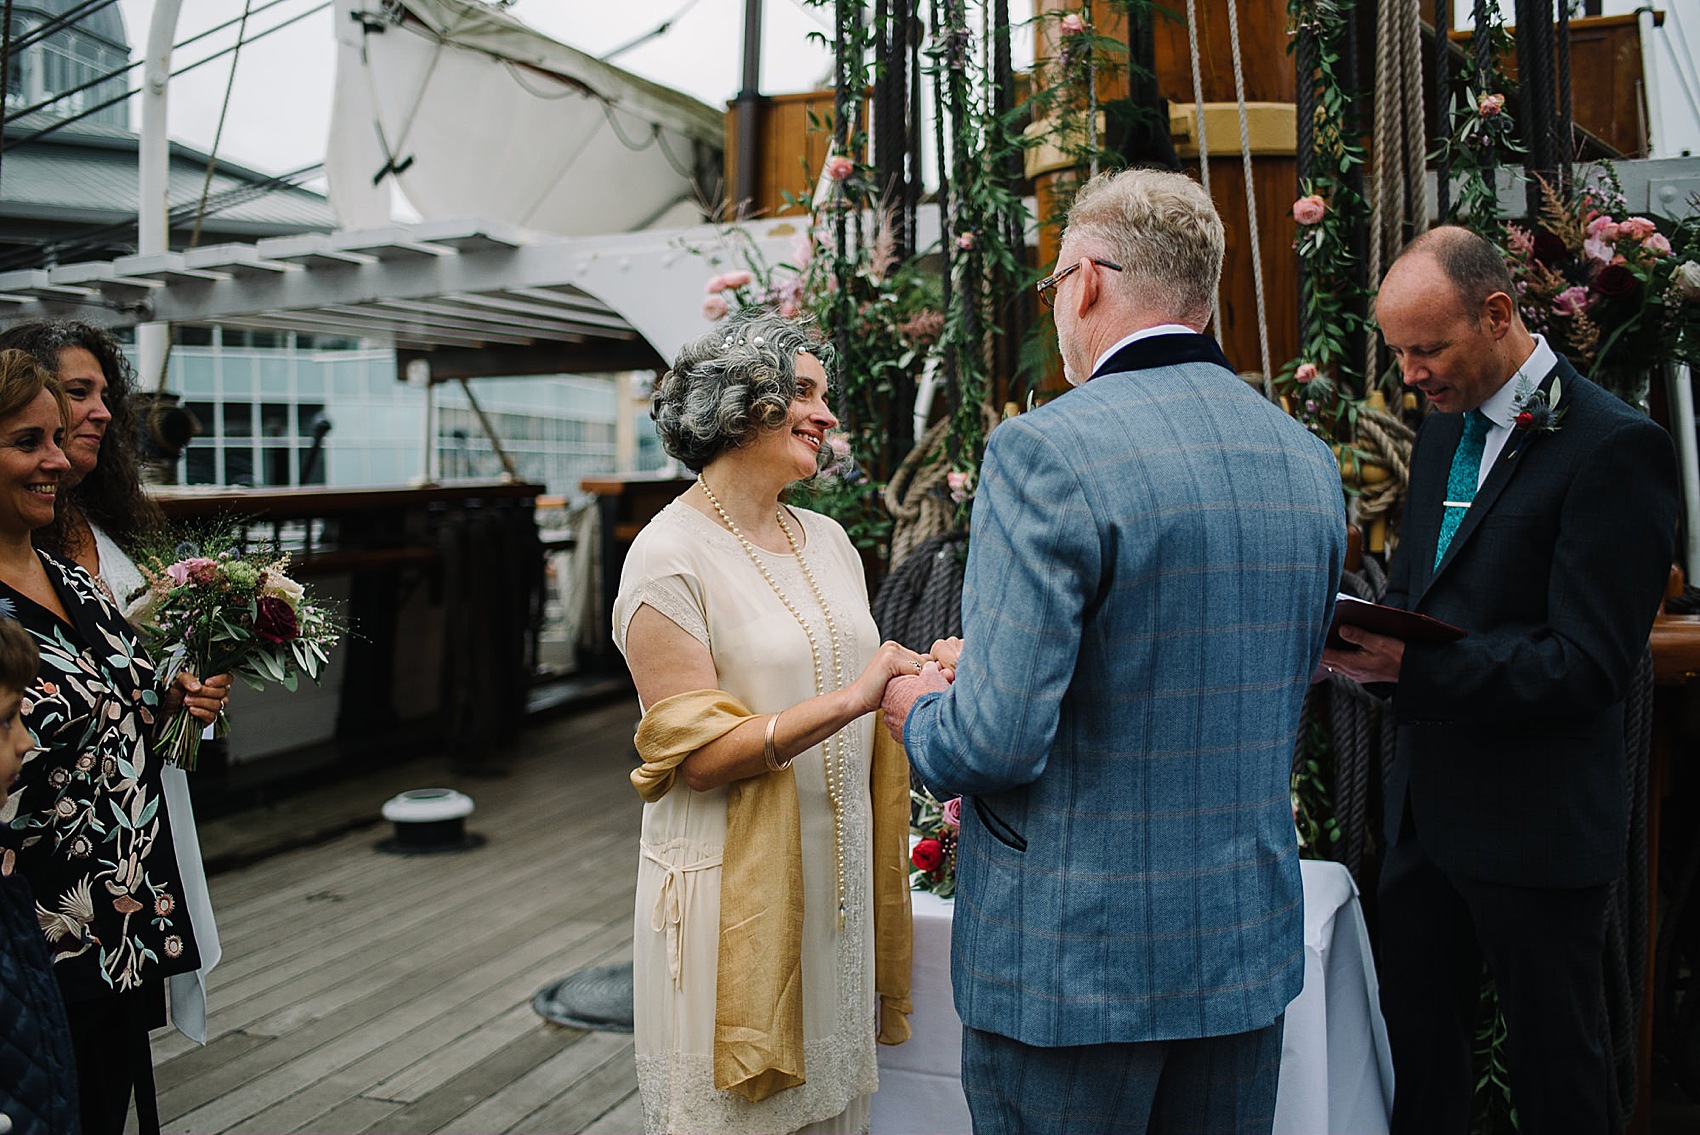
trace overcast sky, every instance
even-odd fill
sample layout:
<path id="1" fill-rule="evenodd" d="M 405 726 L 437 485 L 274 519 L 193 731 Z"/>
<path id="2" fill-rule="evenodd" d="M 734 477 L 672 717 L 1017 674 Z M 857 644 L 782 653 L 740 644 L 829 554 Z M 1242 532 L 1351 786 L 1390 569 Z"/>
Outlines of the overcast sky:
<path id="1" fill-rule="evenodd" d="M 670 33 L 617 57 L 618 65 L 720 107 L 736 93 L 740 82 L 743 0 L 516 0 L 511 12 L 535 27 L 592 55 L 601 55 L 679 15 Z M 220 153 L 268 172 L 287 171 L 319 161 L 324 157 L 332 95 L 334 56 L 331 9 L 327 9 L 242 49 Z M 1700 0 L 1659 0 L 1668 17 L 1662 41 L 1654 45 L 1665 132 L 1656 142 L 1667 157 L 1685 148 L 1700 153 L 1700 104 L 1700 84 L 1694 61 L 1700 50 Z M 830 55 L 807 37 L 829 26 L 828 10 L 806 8 L 800 0 L 765 0 L 762 89 L 770 94 L 817 88 L 830 78 Z M 212 144 L 230 72 L 228 56 L 172 81 L 170 120 L 172 136 L 204 149 Z M 182 0 L 177 42 L 240 14 L 238 0 Z M 135 57 L 140 58 L 147 40 L 153 0 L 120 0 Z M 322 0 L 283 0 L 251 21 L 250 35 L 315 8 Z M 234 28 L 179 51 L 178 68 L 235 41 Z M 1605 0 L 1607 12 L 1631 11 L 1638 0 Z M 1677 77 L 1675 59 L 1686 59 L 1687 91 Z"/>

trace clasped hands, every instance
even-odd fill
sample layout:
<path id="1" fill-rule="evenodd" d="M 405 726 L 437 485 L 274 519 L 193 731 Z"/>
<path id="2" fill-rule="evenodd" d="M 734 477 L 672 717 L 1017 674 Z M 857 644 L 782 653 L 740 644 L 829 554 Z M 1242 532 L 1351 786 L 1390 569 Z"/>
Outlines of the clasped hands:
<path id="1" fill-rule="evenodd" d="M 896 741 L 902 742 L 905 722 L 916 701 L 925 694 L 945 691 L 953 681 L 962 646 L 961 638 L 952 637 L 935 641 L 923 661 L 918 673 L 894 675 L 886 684 L 881 703 L 887 729 Z"/>

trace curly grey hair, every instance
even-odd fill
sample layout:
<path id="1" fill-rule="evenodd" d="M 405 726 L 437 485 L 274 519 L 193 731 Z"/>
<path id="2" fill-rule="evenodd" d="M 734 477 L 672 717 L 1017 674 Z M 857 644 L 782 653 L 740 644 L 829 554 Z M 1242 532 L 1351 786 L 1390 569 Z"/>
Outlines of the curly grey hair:
<path id="1" fill-rule="evenodd" d="M 831 375 L 832 351 L 806 324 L 784 319 L 770 309 L 756 307 L 737 311 L 711 332 L 684 346 L 656 387 L 651 414 L 665 452 L 698 473 L 722 453 L 750 443 L 761 430 L 782 429 L 798 389 L 795 360 L 800 352 L 814 356 Z M 819 472 L 828 468 L 835 460 L 831 445 L 819 449 Z"/>

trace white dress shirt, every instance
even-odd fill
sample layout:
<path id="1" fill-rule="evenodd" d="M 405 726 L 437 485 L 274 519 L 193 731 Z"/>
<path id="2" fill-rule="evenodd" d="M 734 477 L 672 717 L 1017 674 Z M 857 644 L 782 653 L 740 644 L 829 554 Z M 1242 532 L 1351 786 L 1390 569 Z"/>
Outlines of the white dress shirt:
<path id="1" fill-rule="evenodd" d="M 1135 332 L 1116 342 L 1095 361 L 1092 373 L 1096 373 L 1110 357 L 1125 347 L 1137 341 L 1162 335 L 1175 334 L 1199 334 L 1194 328 L 1179 324 L 1162 324 Z"/>
<path id="2" fill-rule="evenodd" d="M 1526 378 L 1531 388 L 1536 388 L 1557 363 L 1557 356 L 1542 335 L 1535 334 L 1535 349 L 1513 375 L 1478 409 L 1493 423 L 1484 440 L 1483 454 L 1477 478 L 1478 489 L 1501 454 L 1514 426 L 1518 409 L 1516 392 Z"/>

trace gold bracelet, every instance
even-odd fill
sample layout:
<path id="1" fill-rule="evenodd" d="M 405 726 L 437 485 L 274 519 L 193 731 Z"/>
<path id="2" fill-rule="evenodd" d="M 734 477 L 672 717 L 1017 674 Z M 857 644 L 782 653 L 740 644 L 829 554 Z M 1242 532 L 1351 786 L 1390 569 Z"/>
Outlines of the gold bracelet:
<path id="1" fill-rule="evenodd" d="M 781 771 L 790 767 L 794 757 L 785 760 L 781 762 L 777 758 L 775 747 L 775 735 L 777 723 L 780 715 L 777 711 L 769 717 L 765 732 L 763 751 L 764 761 L 769 770 L 775 772 Z"/>

